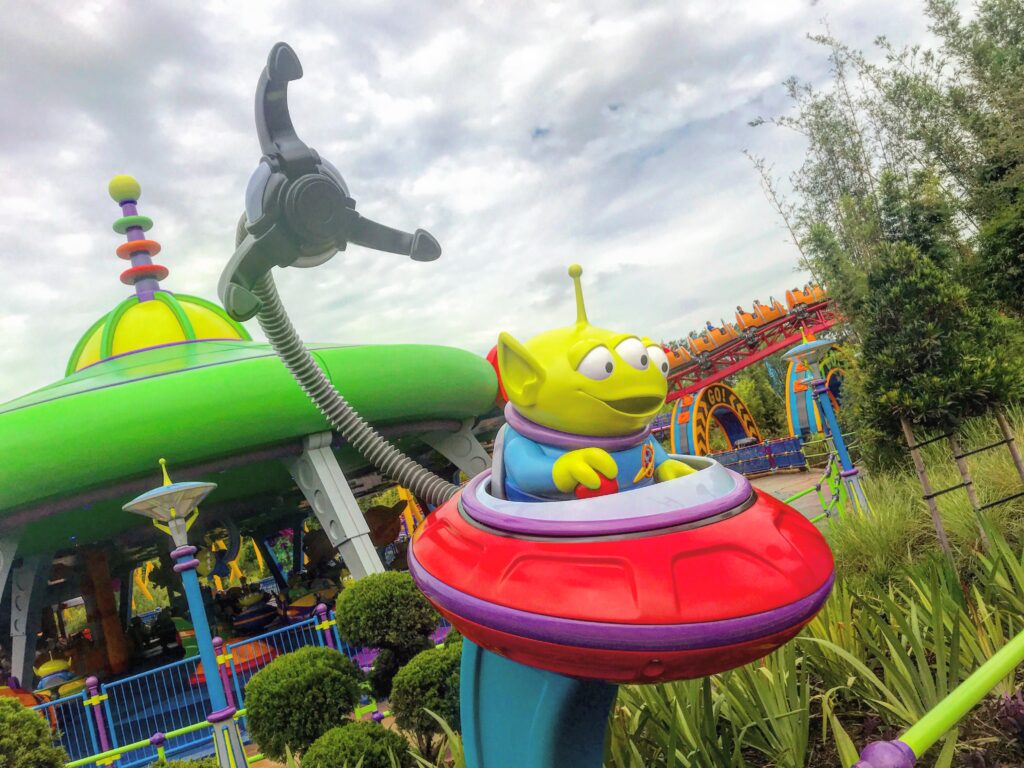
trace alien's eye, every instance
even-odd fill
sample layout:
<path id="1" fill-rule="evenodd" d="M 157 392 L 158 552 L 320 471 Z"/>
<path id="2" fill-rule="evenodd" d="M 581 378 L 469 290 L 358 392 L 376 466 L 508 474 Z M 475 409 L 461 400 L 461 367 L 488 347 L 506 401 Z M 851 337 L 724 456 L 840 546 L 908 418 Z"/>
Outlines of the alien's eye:
<path id="1" fill-rule="evenodd" d="M 647 352 L 653 365 L 660 370 L 663 375 L 667 376 L 670 368 L 668 360 L 662 348 L 654 345 L 647 347 Z"/>
<path id="2" fill-rule="evenodd" d="M 635 338 L 628 338 L 618 344 L 615 350 L 618 355 L 630 365 L 639 370 L 647 370 L 650 361 L 647 349 L 639 339 Z"/>
<path id="3" fill-rule="evenodd" d="M 614 370 L 614 364 L 612 355 L 609 349 L 603 346 L 598 346 L 591 350 L 581 361 L 577 367 L 577 371 L 588 378 L 595 380 L 602 380 L 608 378 Z"/>

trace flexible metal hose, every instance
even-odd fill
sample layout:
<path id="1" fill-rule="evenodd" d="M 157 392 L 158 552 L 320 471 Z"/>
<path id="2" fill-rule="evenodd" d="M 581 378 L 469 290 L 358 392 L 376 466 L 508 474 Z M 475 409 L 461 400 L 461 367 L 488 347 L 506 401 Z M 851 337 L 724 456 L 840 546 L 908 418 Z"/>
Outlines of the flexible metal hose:
<path id="1" fill-rule="evenodd" d="M 253 292 L 262 304 L 256 318 L 275 351 L 304 391 L 342 437 L 385 475 L 407 488 L 430 504 L 438 505 L 449 499 L 458 491 L 458 487 L 431 472 L 401 452 L 384 438 L 358 414 L 333 385 L 315 361 L 293 327 L 282 304 L 272 276 L 268 271 L 255 285 Z"/>

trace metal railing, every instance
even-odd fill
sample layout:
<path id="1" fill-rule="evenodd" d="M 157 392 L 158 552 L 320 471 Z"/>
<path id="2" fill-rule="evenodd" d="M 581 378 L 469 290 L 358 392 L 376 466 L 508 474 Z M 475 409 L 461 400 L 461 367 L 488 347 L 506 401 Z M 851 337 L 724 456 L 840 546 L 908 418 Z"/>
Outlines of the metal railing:
<path id="1" fill-rule="evenodd" d="M 155 733 L 174 732 L 205 720 L 212 707 L 202 676 L 198 657 L 190 657 L 177 662 L 102 685 L 101 694 L 106 696 L 103 705 L 112 746 L 125 745 L 147 739 Z M 181 735 L 167 750 L 168 755 L 177 755 L 190 750 L 199 742 L 210 737 L 207 733 L 197 731 Z M 137 765 L 144 765 L 156 759 L 156 747 L 137 750 L 119 764 L 126 768 Z"/>
<path id="2" fill-rule="evenodd" d="M 70 696 L 64 697 L 32 707 L 46 719 L 54 735 L 54 743 L 64 748 L 71 760 L 76 760 L 97 753 L 100 749 L 95 723 L 85 693 L 83 692 Z"/>
<path id="3" fill-rule="evenodd" d="M 119 768 L 148 765 L 162 755 L 170 757 L 214 751 L 206 717 L 212 708 L 205 684 L 205 674 L 220 674 L 235 707 L 244 713 L 244 689 L 249 680 L 278 656 L 308 646 L 330 647 L 345 655 L 365 671 L 369 670 L 378 652 L 374 649 L 354 649 L 341 639 L 334 613 L 322 609 L 311 618 L 224 646 L 218 657 L 218 669 L 210 671 L 204 669 L 198 657 L 189 658 L 95 687 L 95 678 L 89 681 L 93 687 L 88 691 L 34 707 L 51 725 L 55 742 L 66 750 L 71 761 L 67 766 L 87 765 L 116 755 Z M 442 643 L 451 627 L 444 619 L 431 637 L 434 643 Z M 247 741 L 245 715 L 238 714 L 242 737 Z M 154 736 L 162 734 L 167 743 L 150 741 Z"/>
<path id="4" fill-rule="evenodd" d="M 90 765 L 108 765 L 114 763 L 119 766 L 145 765 L 157 760 L 164 760 L 171 755 L 185 751 L 195 751 L 195 744 L 209 739 L 212 748 L 212 734 L 208 732 L 212 727 L 210 723 L 203 721 L 166 733 L 155 732 L 148 738 L 68 762 L 64 768 L 77 768 Z M 264 759 L 262 754 L 247 756 L 247 763 L 251 764 Z M 236 719 L 243 718 L 245 714 L 244 710 L 233 715 Z M 187 745 L 183 747 L 177 741 L 187 737 Z M 144 759 L 134 752 L 154 755 Z M 167 741 L 176 741 L 175 745 L 168 748 Z"/>

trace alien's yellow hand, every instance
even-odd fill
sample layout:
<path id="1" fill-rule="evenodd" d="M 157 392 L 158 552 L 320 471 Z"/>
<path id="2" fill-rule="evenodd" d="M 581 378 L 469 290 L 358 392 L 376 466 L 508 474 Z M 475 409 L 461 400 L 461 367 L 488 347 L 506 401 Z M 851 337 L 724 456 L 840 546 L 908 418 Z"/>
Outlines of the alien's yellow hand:
<path id="1" fill-rule="evenodd" d="M 658 466 L 655 471 L 656 482 L 663 482 L 694 473 L 696 470 L 684 463 L 680 461 L 672 459 L 667 459 Z"/>
<path id="2" fill-rule="evenodd" d="M 563 455 L 555 461 L 552 470 L 553 481 L 558 489 L 565 493 L 572 493 L 579 484 L 591 490 L 599 489 L 601 482 L 598 473 L 610 479 L 615 479 L 618 472 L 617 463 L 607 451 L 597 448 L 585 448 L 571 451 Z"/>

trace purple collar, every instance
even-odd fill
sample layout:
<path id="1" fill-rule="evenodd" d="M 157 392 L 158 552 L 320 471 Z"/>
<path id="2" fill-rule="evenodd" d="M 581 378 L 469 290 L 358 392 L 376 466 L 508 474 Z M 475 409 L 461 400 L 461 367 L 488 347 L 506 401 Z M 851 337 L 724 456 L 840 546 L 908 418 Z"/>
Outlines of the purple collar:
<path id="1" fill-rule="evenodd" d="M 623 451 L 636 446 L 645 441 L 651 435 L 651 427 L 649 423 L 644 429 L 622 436 L 593 436 L 575 435 L 546 427 L 529 420 L 517 411 L 512 404 L 508 403 L 504 410 L 505 419 L 509 426 L 520 434 L 534 441 L 553 447 L 570 450 L 589 447 L 601 448 L 609 452 Z"/>

